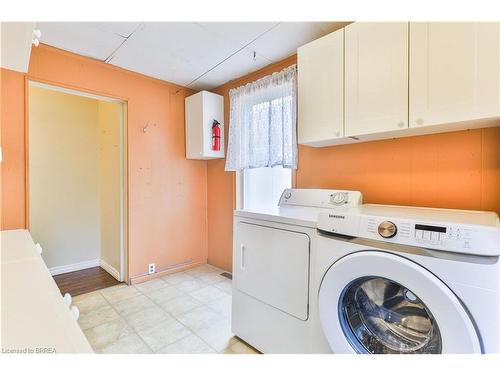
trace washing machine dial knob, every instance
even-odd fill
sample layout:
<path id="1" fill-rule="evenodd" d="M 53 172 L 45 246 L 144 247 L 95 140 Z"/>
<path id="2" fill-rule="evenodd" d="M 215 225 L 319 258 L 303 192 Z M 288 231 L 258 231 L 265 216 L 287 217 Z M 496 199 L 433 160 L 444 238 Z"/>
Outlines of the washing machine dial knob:
<path id="1" fill-rule="evenodd" d="M 386 238 L 391 238 L 395 236 L 397 232 L 397 227 L 393 222 L 389 221 L 384 221 L 378 225 L 378 232 L 381 237 Z"/>
<path id="2" fill-rule="evenodd" d="M 347 202 L 347 194 L 342 192 L 336 192 L 338 193 L 331 194 L 330 197 L 330 203 L 335 205 L 339 205 L 344 204 Z"/>

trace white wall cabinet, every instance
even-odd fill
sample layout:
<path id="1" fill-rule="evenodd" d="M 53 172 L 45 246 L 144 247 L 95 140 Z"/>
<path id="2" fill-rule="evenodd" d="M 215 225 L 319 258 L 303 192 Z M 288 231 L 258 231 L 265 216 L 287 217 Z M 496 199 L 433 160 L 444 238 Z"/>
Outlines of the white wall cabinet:
<path id="1" fill-rule="evenodd" d="M 500 23 L 448 23 L 444 22 L 428 23 L 373 23 L 357 22 L 344 27 L 343 63 L 345 67 L 341 78 L 338 68 L 341 64 L 338 58 L 341 54 L 339 46 L 334 39 L 341 33 L 337 31 L 298 49 L 298 96 L 299 120 L 298 125 L 299 143 L 318 147 L 331 145 L 461 130 L 493 126 L 500 126 Z M 344 134 L 338 136 L 339 122 L 342 115 Z M 338 108 L 342 91 L 343 95 L 343 108 Z"/>
<path id="2" fill-rule="evenodd" d="M 308 144 L 332 139 L 344 137 L 344 111 L 343 107 L 344 87 L 343 83 L 344 65 L 344 30 L 341 29 L 303 46 L 298 49 L 298 139 L 300 144 Z"/>
<path id="3" fill-rule="evenodd" d="M 345 29 L 345 133 L 347 137 L 408 128 L 408 23 L 370 23 L 360 22 L 348 25 Z"/>
<path id="4" fill-rule="evenodd" d="M 500 112 L 499 80 L 500 76 L 500 23 L 492 23 L 454 22 L 452 23 L 410 23 L 410 50 L 409 86 L 410 90 L 409 127 L 416 127 L 494 117 L 499 116 Z"/>
<path id="5" fill-rule="evenodd" d="M 33 36 L 33 30 L 36 24 L 32 22 L 2 22 L 0 25 L 0 33 L 1 67 L 20 72 L 27 73 L 31 51 Z"/>
<path id="6" fill-rule="evenodd" d="M 223 96 L 206 91 L 202 91 L 185 99 L 185 125 L 186 147 L 186 159 L 199 159 L 206 160 L 224 157 L 224 101 Z M 220 122 L 220 150 L 213 150 L 212 145 L 212 127 L 214 120 Z"/>

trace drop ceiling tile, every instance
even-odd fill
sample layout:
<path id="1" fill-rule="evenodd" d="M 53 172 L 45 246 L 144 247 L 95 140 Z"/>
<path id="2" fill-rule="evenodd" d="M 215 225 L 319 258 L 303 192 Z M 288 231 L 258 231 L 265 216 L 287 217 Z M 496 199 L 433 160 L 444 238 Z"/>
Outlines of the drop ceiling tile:
<path id="1" fill-rule="evenodd" d="M 123 37 L 128 37 L 136 30 L 140 23 L 136 22 L 88 22 L 87 25 L 97 28 L 103 31 L 116 34 Z"/>
<path id="2" fill-rule="evenodd" d="M 260 54 L 273 61 L 277 61 L 287 57 L 295 53 L 298 47 L 327 34 L 318 23 L 312 22 L 283 22 L 259 38 L 247 47 L 256 51 Z"/>
<path id="3" fill-rule="evenodd" d="M 199 25 L 208 31 L 227 41 L 227 43 L 233 43 L 237 50 L 243 47 L 258 37 L 279 24 L 279 22 L 200 22 Z"/>
<path id="4" fill-rule="evenodd" d="M 219 86 L 231 80 L 235 79 L 262 68 L 271 63 L 271 61 L 261 55 L 257 54 L 254 62 L 253 50 L 247 49 L 245 48 L 234 55 L 191 84 L 189 87 L 196 90 L 209 90 Z"/>
<path id="5" fill-rule="evenodd" d="M 42 34 L 40 40 L 41 42 L 58 48 L 103 61 L 124 41 L 124 38 L 114 33 L 107 32 L 83 22 L 40 22 L 36 27 L 40 29 Z"/>
<path id="6" fill-rule="evenodd" d="M 114 53 L 109 63 L 153 77 L 183 85 L 187 85 L 201 76 L 191 87 L 198 88 L 214 87 L 295 53 L 298 47 L 343 26 L 346 22 L 303 22 L 289 23 L 267 22 L 166 22 L 148 23 L 126 22 L 44 22 L 37 25 L 42 31 L 41 42 L 69 51 L 101 60 L 105 60 Z M 253 51 L 257 51 L 257 60 L 253 61 Z M 242 50 L 249 43 L 251 44 Z"/>
<path id="7" fill-rule="evenodd" d="M 164 23 L 144 23 L 124 44 L 110 61 L 112 64 L 150 76 L 182 85 L 186 85 L 221 62 L 236 51 L 234 45 L 225 39 L 207 31 L 206 29 L 195 23 L 179 22 L 180 23 L 168 22 Z"/>

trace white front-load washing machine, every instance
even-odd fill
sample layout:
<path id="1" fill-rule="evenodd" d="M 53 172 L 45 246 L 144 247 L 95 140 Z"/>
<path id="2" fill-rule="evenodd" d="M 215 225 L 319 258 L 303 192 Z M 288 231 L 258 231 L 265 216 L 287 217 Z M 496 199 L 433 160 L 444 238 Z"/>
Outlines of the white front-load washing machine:
<path id="1" fill-rule="evenodd" d="M 362 205 L 330 213 L 320 213 L 318 221 L 318 241 L 312 267 L 311 290 L 315 297 L 311 300 L 318 308 L 319 320 L 314 328 L 316 350 L 337 353 L 413 353 L 417 354 L 458 353 L 498 353 L 500 349 L 500 229 L 498 215 L 488 212 L 373 205 Z"/>
<path id="2" fill-rule="evenodd" d="M 234 211 L 233 240 L 233 286 L 232 309 L 232 332 L 263 353 L 308 353 L 313 352 L 311 330 L 311 316 L 318 317 L 310 309 L 310 269 L 311 251 L 315 247 L 317 235 L 317 220 L 319 213 L 331 213 L 342 207 L 351 207 L 361 204 L 362 196 L 360 192 L 316 189 L 285 189 L 277 207 L 252 210 L 238 210 Z"/>

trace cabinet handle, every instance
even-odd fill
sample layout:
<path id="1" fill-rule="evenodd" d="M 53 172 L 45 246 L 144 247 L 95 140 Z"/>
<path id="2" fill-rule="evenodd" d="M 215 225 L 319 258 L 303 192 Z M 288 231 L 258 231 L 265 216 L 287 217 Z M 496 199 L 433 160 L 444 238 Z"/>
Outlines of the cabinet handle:
<path id="1" fill-rule="evenodd" d="M 245 254 L 246 246 L 243 244 L 241 244 L 240 261 L 240 267 L 243 271 L 245 268 Z"/>
<path id="2" fill-rule="evenodd" d="M 336 137 L 339 137 L 340 136 L 340 132 L 338 131 L 336 131 L 335 134 Z"/>
<path id="3" fill-rule="evenodd" d="M 73 316 L 73 317 L 77 322 L 79 318 L 79 311 L 78 307 L 73 305 L 71 308 L 71 312 Z"/>
<path id="4" fill-rule="evenodd" d="M 69 308 L 72 302 L 72 297 L 69 293 L 65 293 L 63 297 L 63 299 L 65 303 L 68 307 Z"/>
<path id="5" fill-rule="evenodd" d="M 401 122 L 398 122 L 397 126 L 400 128 L 404 128 L 405 126 L 405 122 L 403 121 L 399 121 Z"/>
<path id="6" fill-rule="evenodd" d="M 416 124 L 418 125 L 422 125 L 424 124 L 424 120 L 421 118 L 417 118 L 416 120 Z"/>

